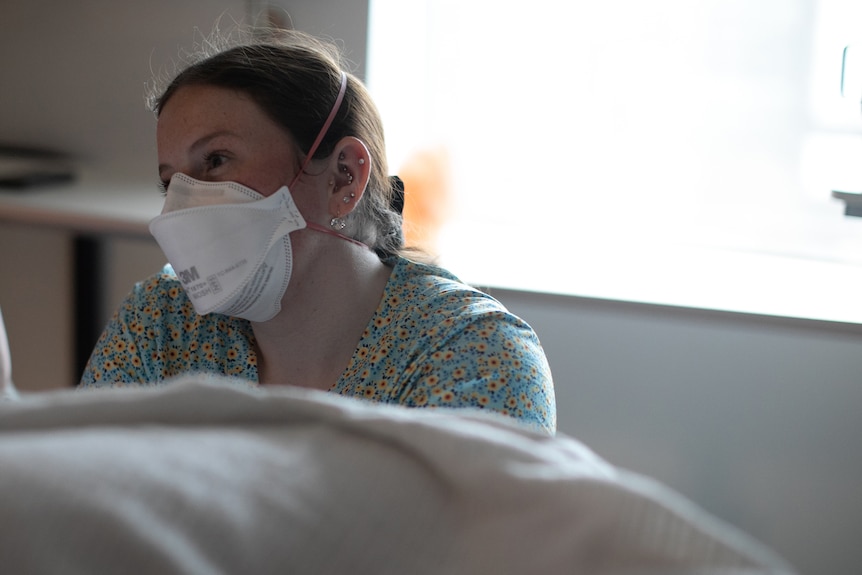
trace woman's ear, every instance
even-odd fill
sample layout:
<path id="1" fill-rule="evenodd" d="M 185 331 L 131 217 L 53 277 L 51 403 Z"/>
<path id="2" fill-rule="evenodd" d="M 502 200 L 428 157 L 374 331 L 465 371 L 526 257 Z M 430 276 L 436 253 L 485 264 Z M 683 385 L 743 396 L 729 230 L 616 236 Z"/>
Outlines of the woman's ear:
<path id="1" fill-rule="evenodd" d="M 331 158 L 330 170 L 333 177 L 334 186 L 330 193 L 329 207 L 330 213 L 333 217 L 342 217 L 351 212 L 361 198 L 365 190 L 369 179 L 371 167 L 371 157 L 365 144 L 357 138 L 349 136 L 341 139 L 336 146 Z"/>

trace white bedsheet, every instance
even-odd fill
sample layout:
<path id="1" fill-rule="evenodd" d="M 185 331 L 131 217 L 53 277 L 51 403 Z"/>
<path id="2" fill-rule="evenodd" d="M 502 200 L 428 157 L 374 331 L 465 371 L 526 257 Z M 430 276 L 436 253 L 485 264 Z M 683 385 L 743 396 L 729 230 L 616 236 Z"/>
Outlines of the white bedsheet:
<path id="1" fill-rule="evenodd" d="M 319 392 L 290 388 L 244 389 L 211 380 L 190 378 L 157 389 L 51 392 L 0 403 L 0 571 L 7 573 L 266 573 L 472 574 L 643 573 L 786 573 L 790 570 L 769 551 L 656 483 L 612 467 L 572 438 L 543 436 L 490 416 L 381 406 Z"/>

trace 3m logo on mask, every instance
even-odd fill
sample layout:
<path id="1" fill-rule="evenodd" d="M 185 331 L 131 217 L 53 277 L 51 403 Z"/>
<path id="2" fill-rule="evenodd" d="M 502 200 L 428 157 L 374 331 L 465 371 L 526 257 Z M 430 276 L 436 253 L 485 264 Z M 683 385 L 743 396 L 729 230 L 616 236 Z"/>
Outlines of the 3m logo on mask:
<path id="1" fill-rule="evenodd" d="M 194 265 L 186 270 L 181 270 L 177 272 L 177 275 L 183 285 L 186 285 L 200 278 L 200 277 Z"/>

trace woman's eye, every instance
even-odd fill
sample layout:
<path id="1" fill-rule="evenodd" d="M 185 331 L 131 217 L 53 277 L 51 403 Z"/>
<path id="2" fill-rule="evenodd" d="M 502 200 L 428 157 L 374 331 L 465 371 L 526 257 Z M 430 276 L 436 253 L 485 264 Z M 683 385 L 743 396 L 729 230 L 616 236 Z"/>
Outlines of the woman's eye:
<path id="1" fill-rule="evenodd" d="M 157 188 L 160 193 L 164 196 L 167 192 L 168 182 L 161 180 L 157 183 Z"/>
<path id="2" fill-rule="evenodd" d="M 227 159 L 226 156 L 221 153 L 217 152 L 213 152 L 207 154 L 204 159 L 206 168 L 207 170 L 211 170 L 216 169 L 223 165 Z"/>

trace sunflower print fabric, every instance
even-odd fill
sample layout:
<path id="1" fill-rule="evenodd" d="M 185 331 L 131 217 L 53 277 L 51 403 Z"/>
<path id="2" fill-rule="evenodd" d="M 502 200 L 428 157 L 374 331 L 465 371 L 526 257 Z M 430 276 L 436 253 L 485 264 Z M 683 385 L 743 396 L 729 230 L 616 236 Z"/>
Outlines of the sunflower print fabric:
<path id="1" fill-rule="evenodd" d="M 492 410 L 553 434 L 556 427 L 555 401 L 551 373 L 538 337 L 528 324 L 507 311 L 496 299 L 463 283 L 443 269 L 397 257 L 387 261 L 394 268 L 379 305 L 346 369 L 329 392 L 384 403 L 393 403 L 410 407 L 473 408 Z M 159 273 L 135 285 L 99 339 L 81 379 L 81 388 L 157 385 L 183 374 L 212 374 L 237 378 L 239 383 L 257 386 L 258 377 L 254 335 L 249 321 L 217 314 L 198 316 L 169 265 Z"/>

